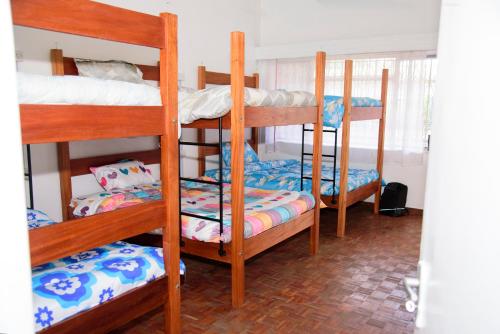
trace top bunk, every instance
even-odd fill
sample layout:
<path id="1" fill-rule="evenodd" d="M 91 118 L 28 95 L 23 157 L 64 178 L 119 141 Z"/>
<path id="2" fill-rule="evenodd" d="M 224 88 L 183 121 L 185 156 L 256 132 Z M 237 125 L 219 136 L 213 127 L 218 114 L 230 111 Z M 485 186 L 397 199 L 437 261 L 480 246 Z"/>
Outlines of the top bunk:
<path id="1" fill-rule="evenodd" d="M 44 0 L 11 0 L 14 25 L 58 32 L 160 49 L 159 79 L 161 83 L 157 105 L 143 106 L 135 103 L 128 105 L 118 105 L 111 103 L 93 103 L 87 100 L 83 103 L 57 102 L 52 103 L 26 98 L 20 93 L 20 110 L 23 144 L 29 144 L 126 137 L 163 135 L 168 129 L 166 117 L 177 123 L 177 17 L 172 14 L 164 13 L 159 16 L 154 16 L 91 1 L 76 0 L 66 1 L 52 1 L 49 6 Z M 45 76 L 35 76 L 35 80 L 26 86 L 21 82 L 30 80 L 22 77 L 31 76 L 22 74 L 18 77 L 19 87 L 25 87 L 24 91 L 28 91 L 37 85 L 42 88 Z M 55 74 L 63 75 L 64 62 L 61 58 L 60 62 L 52 63 Z M 63 88 L 67 84 L 59 77 L 55 87 Z M 148 113 L 148 117 L 141 117 L 144 113 Z M 167 109 L 176 111 L 169 112 L 167 117 Z M 80 91 L 86 88 L 78 86 Z"/>

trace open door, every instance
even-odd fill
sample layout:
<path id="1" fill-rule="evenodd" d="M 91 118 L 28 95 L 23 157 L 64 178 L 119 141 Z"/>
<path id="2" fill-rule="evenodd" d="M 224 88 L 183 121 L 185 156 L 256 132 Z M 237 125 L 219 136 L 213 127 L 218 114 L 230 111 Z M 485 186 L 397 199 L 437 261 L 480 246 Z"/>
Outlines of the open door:
<path id="1" fill-rule="evenodd" d="M 500 2 L 496 0 L 443 0 L 442 5 L 438 53 L 439 63 L 433 112 L 432 147 L 429 158 L 421 252 L 419 281 L 406 283 L 420 283 L 417 306 L 417 333 L 500 333 L 500 99 Z"/>

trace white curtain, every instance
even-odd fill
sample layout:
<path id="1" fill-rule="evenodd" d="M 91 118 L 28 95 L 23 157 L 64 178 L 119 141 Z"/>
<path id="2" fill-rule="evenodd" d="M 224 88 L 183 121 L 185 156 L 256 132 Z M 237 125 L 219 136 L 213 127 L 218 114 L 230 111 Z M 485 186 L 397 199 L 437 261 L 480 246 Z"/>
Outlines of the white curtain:
<path id="1" fill-rule="evenodd" d="M 382 69 L 389 68 L 389 78 L 387 116 L 385 134 L 385 153 L 386 161 L 408 164 L 421 164 L 429 127 L 429 113 L 431 105 L 436 67 L 436 59 L 430 57 L 424 52 L 379 55 L 350 55 L 327 59 L 325 90 L 325 95 L 343 95 L 344 59 L 354 59 L 353 82 L 353 96 L 380 98 Z M 259 62 L 259 71 L 261 75 L 261 87 L 271 89 L 304 90 L 314 92 L 315 66 L 314 57 L 305 59 L 265 60 Z M 359 156 L 369 156 L 369 161 L 360 161 L 361 163 L 372 162 L 377 147 L 378 129 L 378 121 L 351 122 L 351 140 L 350 147 L 359 151 L 371 151 L 372 154 L 359 154 Z M 266 144 L 278 142 L 297 144 L 301 142 L 301 126 L 266 128 Z M 324 140 L 325 145 L 333 145 L 333 135 L 325 135 Z M 312 143 L 312 135 L 306 137 L 306 143 Z"/>

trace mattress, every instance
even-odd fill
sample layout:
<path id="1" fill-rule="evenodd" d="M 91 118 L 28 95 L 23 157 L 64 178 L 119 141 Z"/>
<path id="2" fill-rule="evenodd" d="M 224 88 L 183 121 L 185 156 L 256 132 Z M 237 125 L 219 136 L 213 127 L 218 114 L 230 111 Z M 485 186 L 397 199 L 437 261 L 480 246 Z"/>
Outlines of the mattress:
<path id="1" fill-rule="evenodd" d="M 135 288 L 140 287 L 164 275 L 163 253 L 161 248 L 139 246 L 122 242 L 117 242 L 90 250 L 36 267 L 32 268 L 32 280 L 35 331 L 42 330 L 81 312 L 99 305 Z M 185 265 L 181 262 L 181 275 L 185 274 Z"/>
<path id="2" fill-rule="evenodd" d="M 246 187 L 245 192 L 245 212 L 244 237 L 249 238 L 275 226 L 285 223 L 314 207 L 314 198 L 308 192 L 303 192 L 283 190 L 265 190 Z M 125 206 L 131 205 L 161 198 L 161 187 L 159 182 L 151 185 L 138 186 L 137 189 L 154 188 L 149 193 L 131 192 L 129 188 L 123 189 L 116 189 L 112 193 L 106 192 L 94 194 L 73 199 L 74 213 L 81 216 L 89 216 L 101 212 L 113 210 L 122 207 L 119 203 L 124 198 L 130 196 Z M 225 184 L 224 189 L 223 216 L 224 224 L 222 236 L 219 223 L 203 219 L 182 216 L 182 236 L 195 240 L 210 242 L 231 242 L 231 211 L 230 184 Z M 217 219 L 219 218 L 219 191 L 217 186 L 209 185 L 193 182 L 183 182 L 181 189 L 181 199 L 182 211 Z M 152 195 L 152 197 L 132 197 L 138 194 L 142 196 Z"/>
<path id="3" fill-rule="evenodd" d="M 20 103 L 29 104 L 70 104 L 148 106 L 161 105 L 159 89 L 150 85 L 77 76 L 47 76 L 23 73 L 18 73 L 18 94 Z M 181 123 L 186 124 L 202 118 L 215 118 L 223 116 L 230 111 L 232 103 L 231 98 L 231 86 L 217 86 L 197 91 L 186 89 L 179 89 L 179 118 Z M 295 107 L 316 105 L 316 100 L 313 94 L 301 91 L 291 92 L 280 90 L 270 90 L 245 88 L 245 106 L 288 106 Z"/>
<path id="4" fill-rule="evenodd" d="M 343 97 L 337 96 L 326 95 L 324 98 L 324 126 L 335 128 L 339 128 L 341 124 L 344 113 L 344 106 Z M 352 97 L 351 103 L 353 107 L 382 107 L 381 101 L 376 99 L 365 97 Z"/>
<path id="5" fill-rule="evenodd" d="M 42 330 L 81 312 L 99 305 L 135 288 L 142 286 L 156 279 L 161 277 L 165 274 L 163 258 L 163 252 L 161 248 L 140 246 L 120 241 L 89 250 L 32 268 L 32 278 L 34 318 L 36 332 Z M 55 224 L 46 214 L 38 210 L 27 209 L 28 229 L 33 229 Z M 186 268 L 181 259 L 180 268 L 180 274 L 185 276 Z"/>
<path id="6" fill-rule="evenodd" d="M 273 190 L 278 190 L 301 191 L 301 163 L 297 160 L 269 160 L 245 164 L 245 186 Z M 371 169 L 367 170 L 350 168 L 348 172 L 348 192 L 352 191 L 374 181 L 378 180 L 379 176 L 377 170 Z M 332 181 L 321 181 L 321 194 L 327 196 L 338 195 L 340 188 L 340 171 L 338 167 L 336 170 L 336 179 L 335 188 Z M 332 179 L 333 175 L 333 167 L 322 165 L 322 178 Z M 231 175 L 230 168 L 223 168 L 223 179 L 226 183 L 231 181 Z M 312 176 L 312 164 L 304 162 L 304 176 Z M 218 180 L 218 169 L 206 170 L 205 175 Z M 308 179 L 304 179 L 304 191 L 311 191 L 312 187 L 312 180 Z"/>
<path id="7" fill-rule="evenodd" d="M 310 210 L 314 207 L 315 201 L 310 193 L 284 190 L 268 190 L 245 187 L 244 228 L 244 238 L 248 239 L 276 226 L 286 223 L 293 219 Z M 186 216 L 182 216 L 182 235 L 188 239 L 210 242 L 222 242 L 227 243 L 231 241 L 231 187 L 228 183 L 224 187 L 223 212 L 223 234 L 220 233 L 220 226 L 218 222 Z M 184 184 L 182 191 L 182 211 L 216 219 L 220 218 L 219 207 L 219 190 L 217 186 L 189 182 Z"/>

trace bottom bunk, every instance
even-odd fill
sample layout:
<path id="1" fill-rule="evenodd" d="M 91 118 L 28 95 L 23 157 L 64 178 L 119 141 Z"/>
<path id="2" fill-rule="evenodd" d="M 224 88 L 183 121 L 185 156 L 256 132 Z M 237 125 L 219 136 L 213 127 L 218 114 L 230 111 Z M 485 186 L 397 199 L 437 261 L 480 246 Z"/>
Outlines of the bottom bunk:
<path id="1" fill-rule="evenodd" d="M 155 247 L 144 247 L 120 241 L 70 256 L 32 268 L 32 277 L 34 320 L 36 331 L 64 333 L 105 332 L 125 324 L 132 319 L 164 304 L 168 297 L 162 249 Z M 29 230 L 57 223 L 40 211 L 28 210 L 28 224 Z M 185 275 L 185 265 L 181 262 L 181 275 Z"/>
<path id="2" fill-rule="evenodd" d="M 245 165 L 245 185 L 249 187 L 255 187 L 272 190 L 281 189 L 293 191 L 301 191 L 301 161 L 292 159 L 274 160 L 252 162 Z M 378 181 L 379 177 L 377 170 L 373 169 L 358 169 L 350 168 L 348 172 L 348 192 L 351 192 L 368 184 Z M 333 166 L 328 166 L 322 165 L 322 178 L 328 180 L 322 180 L 320 190 L 322 196 L 327 196 L 338 195 L 340 190 L 340 170 L 336 167 L 335 174 L 335 185 L 331 180 L 333 176 Z M 304 162 L 303 176 L 306 177 L 303 181 L 303 190 L 311 191 L 312 187 L 312 163 Z M 222 168 L 224 182 L 231 182 L 231 173 L 229 168 Z M 205 176 L 214 178 L 218 178 L 219 173 L 218 169 L 206 170 Z"/>

